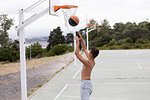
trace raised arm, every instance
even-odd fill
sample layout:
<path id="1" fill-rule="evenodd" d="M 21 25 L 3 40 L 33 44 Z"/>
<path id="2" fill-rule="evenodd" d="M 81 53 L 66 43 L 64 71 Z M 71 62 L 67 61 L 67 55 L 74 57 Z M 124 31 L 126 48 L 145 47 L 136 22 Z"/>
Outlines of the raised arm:
<path id="1" fill-rule="evenodd" d="M 89 64 L 87 60 L 83 58 L 79 52 L 79 39 L 76 35 L 75 37 L 76 43 L 76 47 L 75 54 L 77 57 L 85 66 L 89 66 Z"/>
<path id="2" fill-rule="evenodd" d="M 87 48 L 81 35 L 79 31 L 78 35 L 79 34 L 82 45 L 85 53 L 88 59 L 89 59 L 89 54 Z"/>

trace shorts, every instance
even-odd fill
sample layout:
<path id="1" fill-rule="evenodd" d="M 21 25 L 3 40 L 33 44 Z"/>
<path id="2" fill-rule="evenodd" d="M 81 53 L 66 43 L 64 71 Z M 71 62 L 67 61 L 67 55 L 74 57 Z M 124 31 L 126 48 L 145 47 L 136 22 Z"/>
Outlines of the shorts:
<path id="1" fill-rule="evenodd" d="M 89 100 L 89 98 L 92 93 L 92 87 L 91 80 L 82 80 L 81 84 L 80 93 L 81 96 L 81 100 Z"/>

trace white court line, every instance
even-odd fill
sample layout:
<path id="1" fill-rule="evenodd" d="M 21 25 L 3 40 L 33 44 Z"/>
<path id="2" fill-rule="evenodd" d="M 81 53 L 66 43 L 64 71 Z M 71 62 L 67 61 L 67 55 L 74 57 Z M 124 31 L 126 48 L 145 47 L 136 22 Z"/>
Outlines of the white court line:
<path id="1" fill-rule="evenodd" d="M 118 99 L 106 98 L 102 98 L 90 97 L 90 99 L 95 100 L 124 100 L 122 99 Z M 67 96 L 63 95 L 59 97 L 69 98 L 73 98 L 80 99 L 82 97 L 76 96 Z"/>
<path id="2" fill-rule="evenodd" d="M 142 68 L 139 63 L 136 63 L 137 67 L 138 66 L 141 70 Z"/>
<path id="3" fill-rule="evenodd" d="M 82 66 L 75 74 L 72 78 L 74 79 L 79 72 L 82 68 Z"/>
<path id="4" fill-rule="evenodd" d="M 57 100 L 58 98 L 62 93 L 68 86 L 68 84 L 65 85 L 65 86 L 55 98 L 54 100 Z M 75 75 L 71 78 L 75 78 L 77 74 L 78 74 L 82 67 L 75 73 Z"/>
<path id="5" fill-rule="evenodd" d="M 54 100 L 57 100 L 58 98 L 62 93 L 68 86 L 68 84 L 65 85 L 65 86 L 55 98 Z"/>
<path id="6" fill-rule="evenodd" d="M 140 54 L 142 54 L 142 51 L 140 51 Z"/>
<path id="7" fill-rule="evenodd" d="M 127 50 L 126 53 L 127 54 L 129 54 Z"/>
<path id="8" fill-rule="evenodd" d="M 116 77 L 92 77 L 92 79 L 120 79 L 121 77 L 121 79 L 134 78 L 136 79 L 141 78 L 150 78 L 150 76 L 126 76 L 120 77 L 122 76 L 118 77 L 120 76 Z M 79 77 L 74 77 L 77 78 L 81 78 Z"/>
<path id="9" fill-rule="evenodd" d="M 70 98 L 75 98 L 80 99 L 80 97 L 78 96 L 68 96 L 62 95 L 59 97 Z"/>
<path id="10" fill-rule="evenodd" d="M 150 82 L 143 82 L 141 83 L 93 83 L 93 85 L 107 85 L 111 84 L 112 86 L 112 84 L 117 85 L 119 84 L 120 86 L 120 84 L 125 85 L 141 85 L 150 84 Z M 77 86 L 82 84 L 68 84 L 71 86 Z"/>

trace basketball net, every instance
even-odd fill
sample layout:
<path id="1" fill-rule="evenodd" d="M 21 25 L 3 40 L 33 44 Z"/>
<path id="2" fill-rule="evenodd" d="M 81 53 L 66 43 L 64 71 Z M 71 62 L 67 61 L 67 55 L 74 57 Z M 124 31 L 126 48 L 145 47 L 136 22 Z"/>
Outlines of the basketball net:
<path id="1" fill-rule="evenodd" d="M 70 17 L 71 16 L 75 15 L 75 14 L 77 10 L 77 8 L 72 8 L 68 9 L 61 9 L 62 12 L 64 16 L 64 21 L 66 29 L 67 27 L 68 29 L 69 25 L 68 21 Z"/>

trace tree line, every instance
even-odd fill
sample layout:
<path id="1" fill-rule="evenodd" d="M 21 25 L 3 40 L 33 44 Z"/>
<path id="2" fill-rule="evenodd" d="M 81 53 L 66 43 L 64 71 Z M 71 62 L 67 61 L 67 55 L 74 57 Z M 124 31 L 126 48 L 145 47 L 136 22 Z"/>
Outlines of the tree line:
<path id="1" fill-rule="evenodd" d="M 96 23 L 96 26 L 100 28 L 101 29 L 96 29 L 88 33 L 89 35 L 89 47 L 97 47 L 100 49 L 150 49 L 150 24 L 148 21 L 144 21 L 139 23 L 132 22 L 122 23 L 123 22 L 115 23 L 112 27 L 108 24 L 110 23 L 105 19 L 100 23 L 99 23 L 93 19 L 90 19 L 90 24 Z M 73 34 L 68 32 L 67 36 L 64 36 L 62 31 L 60 27 L 58 27 L 50 31 L 48 42 L 48 45 L 46 49 L 43 49 L 41 45 L 37 42 L 28 47 L 26 47 L 26 55 L 27 59 L 33 58 L 37 58 L 49 56 L 53 56 L 63 54 L 68 52 L 72 52 L 74 49 L 73 47 L 74 43 Z M 12 27 L 14 20 L 10 18 L 8 18 L 8 15 L 2 14 L 4 15 L 0 15 L 0 61 L 7 61 L 11 62 L 18 61 L 19 59 L 19 42 L 20 41 L 16 40 L 12 42 L 8 35 L 8 30 Z M 80 32 L 82 35 L 86 43 L 86 28 L 81 29 Z"/>
<path id="2" fill-rule="evenodd" d="M 95 46 L 95 47 L 99 47 L 101 49 L 150 49 L 150 23 L 148 21 L 144 21 L 139 23 L 138 24 L 134 22 L 132 24 L 131 22 L 123 23 L 122 22 L 116 23 L 112 26 L 114 27 L 110 27 L 109 22 L 106 20 L 104 20 L 100 23 L 102 24 L 97 24 L 97 27 L 101 28 L 99 29 L 101 30 L 96 30 L 89 32 L 89 39 L 90 47 Z M 90 24 L 91 23 L 96 22 L 95 20 L 91 20 Z"/>
<path id="3" fill-rule="evenodd" d="M 60 27 L 57 27 L 57 28 L 50 32 L 49 40 L 47 42 L 49 43 L 46 49 L 43 49 L 41 44 L 40 44 L 37 42 L 33 44 L 28 47 L 26 47 L 26 57 L 27 59 L 34 58 L 38 58 L 50 56 L 60 55 L 68 52 L 72 52 L 74 50 L 73 45 L 73 37 L 72 33 L 68 33 L 67 36 L 65 36 L 63 35 L 61 30 Z M 2 15 L 0 15 L 0 62 L 3 61 L 14 62 L 19 60 L 20 59 L 19 42 L 18 40 L 13 41 L 9 38 L 8 34 L 8 30 L 12 27 L 14 20 L 10 18 L 8 18 L 8 15 L 4 14 Z"/>

